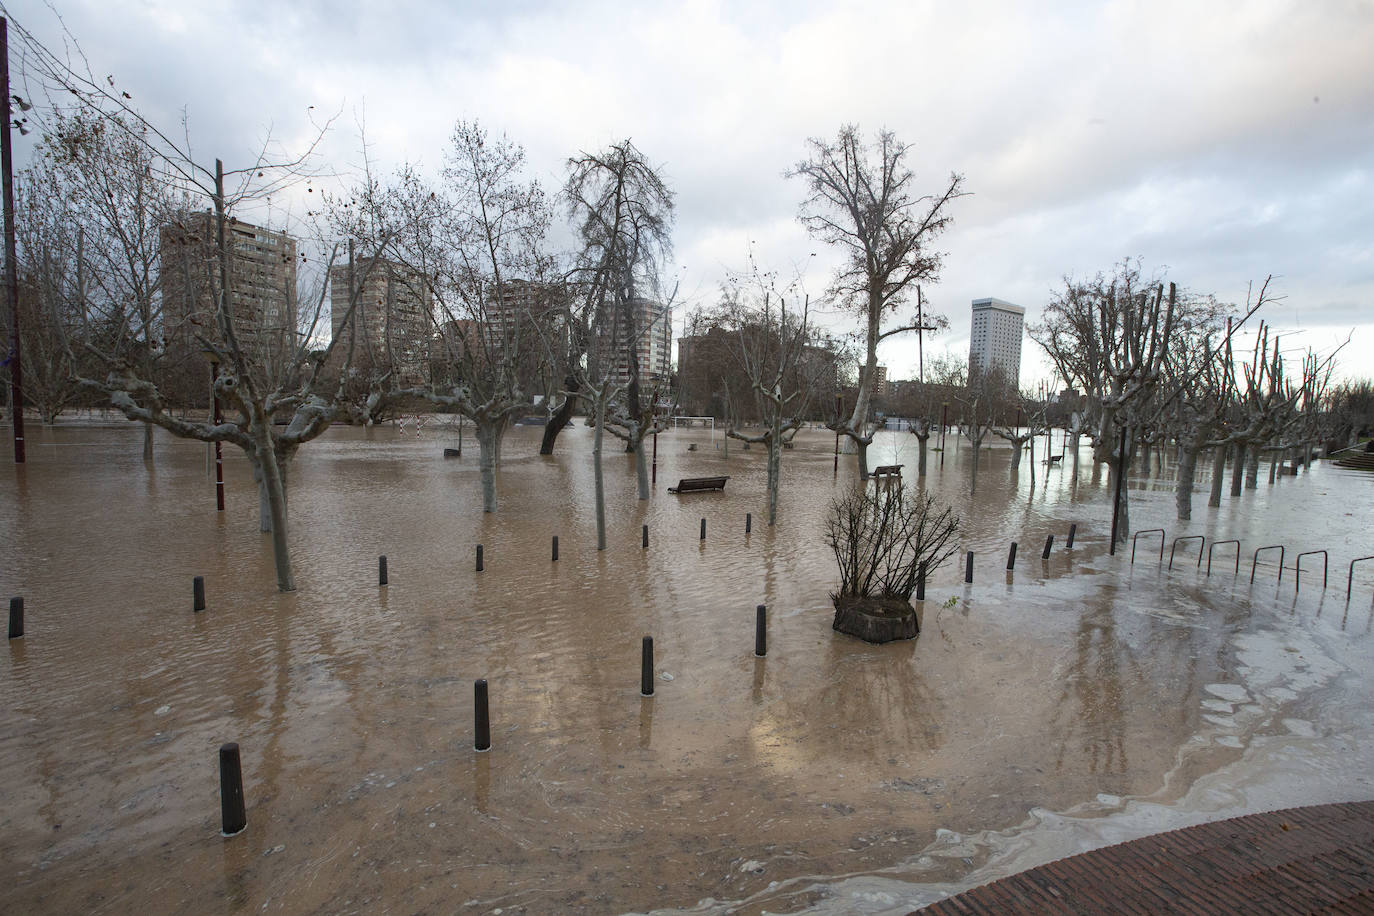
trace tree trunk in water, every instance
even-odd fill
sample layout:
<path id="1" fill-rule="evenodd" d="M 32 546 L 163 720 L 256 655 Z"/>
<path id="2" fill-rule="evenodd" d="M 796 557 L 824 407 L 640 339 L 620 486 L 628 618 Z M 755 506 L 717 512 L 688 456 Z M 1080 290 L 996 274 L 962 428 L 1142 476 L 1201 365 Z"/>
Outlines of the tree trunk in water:
<path id="1" fill-rule="evenodd" d="M 1120 499 L 1117 505 L 1117 542 L 1119 546 L 1125 544 L 1128 539 L 1130 526 L 1129 521 L 1129 488 L 1127 479 L 1120 488 Z M 1117 480 L 1122 468 L 1122 458 L 1118 457 L 1108 461 L 1109 472 L 1108 489 L 1114 497 L 1117 489 Z"/>
<path id="2" fill-rule="evenodd" d="M 604 434 L 605 412 L 606 406 L 604 392 L 597 394 L 595 405 L 595 423 L 593 447 L 594 484 L 598 551 L 606 549 L 605 494 L 602 457 Z"/>
<path id="3" fill-rule="evenodd" d="M 1247 461 L 1245 481 L 1245 489 L 1257 489 L 1257 484 L 1259 461 L 1259 456 L 1260 449 L 1258 444 L 1253 444 L 1248 447 L 1247 454 Z"/>
<path id="4" fill-rule="evenodd" d="M 260 512 L 260 527 L 271 532 L 278 585 L 280 591 L 291 591 L 295 589 L 289 554 L 287 535 L 287 510 L 285 468 L 279 463 L 273 445 L 268 420 L 254 423 L 255 428 L 256 452 L 249 457 L 253 460 L 255 476 L 259 480 L 260 504 L 266 502 L 265 512 Z"/>
<path id="5" fill-rule="evenodd" d="M 150 423 L 144 423 L 143 450 L 143 461 L 152 461 L 154 456 L 153 437 L 153 425 Z"/>
<path id="6" fill-rule="evenodd" d="M 973 465 L 971 481 L 971 495 L 975 494 L 977 482 L 979 465 L 979 456 L 981 439 L 972 441 L 973 449 Z"/>
<path id="7" fill-rule="evenodd" d="M 1246 460 L 1246 447 L 1244 443 L 1237 443 L 1234 447 L 1234 465 L 1232 471 L 1232 477 L 1230 495 L 1235 498 L 1242 494 L 1244 471 Z"/>
<path id="8" fill-rule="evenodd" d="M 928 432 L 925 436 L 917 436 L 919 445 L 918 454 L 918 477 L 924 477 L 927 473 L 927 448 L 929 436 Z"/>
<path id="9" fill-rule="evenodd" d="M 1278 449 L 1271 452 L 1271 460 L 1269 468 L 1268 483 L 1271 485 L 1275 484 L 1277 468 L 1280 458 L 1281 453 Z"/>
<path id="10" fill-rule="evenodd" d="M 1178 481 L 1176 491 L 1176 499 L 1177 519 L 1182 521 L 1191 520 L 1191 501 L 1194 485 L 1197 461 L 1201 447 L 1189 446 L 1182 447 L 1179 457 L 1178 470 Z"/>
<path id="11" fill-rule="evenodd" d="M 1019 470 L 1022 458 L 1022 443 L 1016 440 L 1011 440 L 1013 455 L 1012 453 L 1011 470 L 1014 472 Z"/>
<path id="12" fill-rule="evenodd" d="M 483 495 L 483 508 L 485 513 L 495 513 L 498 507 L 495 474 L 499 453 L 500 440 L 504 426 L 504 421 L 479 420 L 475 422 L 479 449 L 479 472 Z"/>
<path id="13" fill-rule="evenodd" d="M 1208 503 L 1208 507 L 1219 507 L 1221 503 L 1222 490 L 1224 485 L 1226 449 L 1225 445 L 1213 446 L 1213 467 L 1210 491 Z"/>
<path id="14" fill-rule="evenodd" d="M 780 481 L 781 457 L 782 444 L 780 432 L 775 425 L 774 433 L 767 442 L 768 480 L 767 484 L 768 492 L 768 523 L 770 527 L 775 525 Z"/>
<path id="15" fill-rule="evenodd" d="M 539 452 L 540 456 L 553 454 L 555 443 L 558 436 L 572 421 L 576 399 L 573 395 L 579 390 L 579 386 L 575 380 L 570 377 L 564 381 L 567 395 L 563 404 L 549 420 L 545 427 Z"/>
<path id="16" fill-rule="evenodd" d="M 648 500 L 651 496 L 648 458 L 646 453 L 644 432 L 636 428 L 632 440 L 634 447 L 636 472 L 638 492 L 638 500 Z"/>
<path id="17" fill-rule="evenodd" d="M 867 480 L 869 476 L 869 472 L 867 458 L 867 452 L 868 444 L 861 440 L 854 440 L 857 453 L 861 480 Z"/>

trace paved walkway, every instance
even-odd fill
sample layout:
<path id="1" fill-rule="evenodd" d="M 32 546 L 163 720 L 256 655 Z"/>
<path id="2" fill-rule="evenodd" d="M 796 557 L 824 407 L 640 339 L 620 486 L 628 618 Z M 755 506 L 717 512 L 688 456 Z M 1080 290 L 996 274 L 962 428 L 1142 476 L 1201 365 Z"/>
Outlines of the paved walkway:
<path id="1" fill-rule="evenodd" d="M 1062 859 L 968 891 L 924 908 L 921 914 L 1104 914 L 1213 913 L 1276 914 L 1309 913 L 1374 914 L 1374 801 L 1299 808 L 1241 817 L 1159 834 Z"/>

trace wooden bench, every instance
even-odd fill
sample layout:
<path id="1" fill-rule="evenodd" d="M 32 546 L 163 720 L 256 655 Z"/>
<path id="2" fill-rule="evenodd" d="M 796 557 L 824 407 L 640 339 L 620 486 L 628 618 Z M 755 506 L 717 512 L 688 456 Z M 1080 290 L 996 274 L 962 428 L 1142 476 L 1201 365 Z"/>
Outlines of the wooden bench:
<path id="1" fill-rule="evenodd" d="M 692 478 L 680 479 L 677 486 L 668 488 L 668 492 L 680 494 L 690 492 L 718 490 L 723 490 L 730 476 L 716 476 L 714 477 Z"/>
<path id="2" fill-rule="evenodd" d="M 901 478 L 901 468 L 905 465 L 897 464 L 899 465 L 878 466 L 873 469 L 870 476 L 874 478 L 894 477 Z"/>
<path id="3" fill-rule="evenodd" d="M 1045 463 L 1051 465 L 1059 464 L 1062 460 L 1064 456 L 1062 454 L 1058 455 L 1053 455 L 1049 456 Z"/>
<path id="4" fill-rule="evenodd" d="M 444 458 L 454 458 L 461 457 L 461 451 L 460 449 L 444 447 L 443 452 Z"/>

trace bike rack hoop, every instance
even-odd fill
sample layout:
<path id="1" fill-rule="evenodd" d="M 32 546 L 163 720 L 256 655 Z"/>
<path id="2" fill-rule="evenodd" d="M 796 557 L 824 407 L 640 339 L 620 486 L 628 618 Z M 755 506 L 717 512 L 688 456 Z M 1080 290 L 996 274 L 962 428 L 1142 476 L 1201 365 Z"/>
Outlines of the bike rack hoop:
<path id="1" fill-rule="evenodd" d="M 1208 548 L 1208 560 L 1207 575 L 1210 576 L 1213 552 L 1216 546 L 1228 544 L 1236 544 L 1235 565 L 1235 575 L 1238 575 L 1240 551 L 1240 546 L 1241 542 L 1237 539 L 1226 539 L 1228 540 L 1214 541 Z"/>
<path id="2" fill-rule="evenodd" d="M 1321 554 L 1323 558 L 1323 590 L 1327 587 L 1328 553 L 1326 550 L 1315 550 L 1303 552 L 1298 554 L 1295 561 L 1295 595 L 1300 587 L 1301 560 L 1304 556 Z"/>
<path id="3" fill-rule="evenodd" d="M 1350 600 L 1353 581 L 1353 572 L 1355 564 L 1359 562 L 1374 560 L 1374 556 L 1368 556 L 1355 559 L 1351 561 L 1348 574 L 1347 589 L 1347 603 Z"/>
<path id="4" fill-rule="evenodd" d="M 1278 572 L 1278 581 L 1281 582 L 1283 569 L 1284 557 L 1287 549 L 1282 545 L 1270 545 L 1257 548 L 1252 559 L 1252 573 L 1250 581 L 1253 584 L 1255 576 L 1257 560 L 1258 556 L 1262 551 L 1276 549 L 1280 550 L 1280 556 Z"/>
<path id="5" fill-rule="evenodd" d="M 1196 539 L 1200 540 L 1202 543 L 1199 548 L 1198 566 L 1201 567 L 1202 551 L 1206 544 L 1205 536 L 1201 535 L 1194 535 L 1192 536 L 1182 536 L 1175 538 L 1171 547 L 1169 563 L 1167 568 L 1171 569 L 1176 550 L 1179 543 Z"/>
<path id="6" fill-rule="evenodd" d="M 1160 538 L 1159 560 L 1163 563 L 1163 554 L 1166 531 L 1162 528 L 1140 530 L 1135 533 L 1132 539 L 1132 550 L 1131 563 L 1134 563 L 1137 541 L 1140 536 L 1150 534 L 1159 534 Z"/>

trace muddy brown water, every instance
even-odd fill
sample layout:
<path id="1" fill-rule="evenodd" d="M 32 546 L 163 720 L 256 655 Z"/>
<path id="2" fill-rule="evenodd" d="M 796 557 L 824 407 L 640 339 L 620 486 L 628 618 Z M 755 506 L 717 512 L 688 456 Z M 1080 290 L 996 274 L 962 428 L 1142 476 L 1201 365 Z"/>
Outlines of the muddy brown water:
<path id="1" fill-rule="evenodd" d="M 1220 546 L 1209 578 L 1196 567 L 1196 542 L 1181 545 L 1172 571 L 1143 536 L 1136 560 L 1108 556 L 1106 475 L 1040 466 L 1011 475 L 1005 448 L 983 457 L 977 499 L 968 498 L 969 447 L 933 454 L 926 486 L 964 515 L 963 547 L 975 551 L 975 583 L 964 584 L 962 556 L 931 578 L 919 640 L 875 648 L 831 632 L 829 596 L 837 575 L 821 529 L 829 499 L 855 483 L 852 456 L 833 474 L 830 434 L 807 431 L 785 456 L 778 526 L 766 526 L 763 455 L 694 429 L 660 435 L 654 498 L 635 500 L 631 458 L 608 449 L 609 549 L 595 551 L 589 429 L 570 428 L 552 458 L 537 457 L 539 429 L 518 427 L 506 441 L 498 514 L 481 514 L 474 449 L 445 461 L 454 432 L 435 420 L 421 428 L 335 429 L 302 450 L 291 472 L 291 539 L 298 591 L 278 594 L 246 463 L 226 452 L 228 511 L 216 514 L 204 446 L 159 437 L 155 462 L 143 464 L 134 427 L 61 426 L 31 435 L 27 467 L 6 470 L 0 493 L 4 593 L 26 597 L 26 633 L 0 659 L 0 872 L 5 912 L 624 912 L 676 907 L 744 912 L 903 910 L 903 891 L 834 903 L 836 888 L 857 876 L 880 876 L 895 887 L 960 879 L 988 857 L 977 843 L 939 857 L 931 851 L 980 832 L 1014 830 L 1033 811 L 1057 812 L 1142 797 L 1168 806 L 1268 734 L 1317 729 L 1334 699 L 1367 696 L 1371 581 L 1361 575 L 1346 606 L 1345 564 L 1371 550 L 1374 479 L 1323 465 L 1207 509 L 1204 480 L 1190 525 L 1175 523 L 1169 474 L 1133 482 L 1134 526 L 1244 541 L 1240 576 Z M 221 838 L 216 749 L 229 740 L 242 746 L 249 828 L 234 838 Z M 493 748 L 473 753 L 473 679 L 490 681 Z M 903 463 L 914 487 L 914 438 L 885 432 L 872 449 L 874 463 Z M 726 492 L 668 496 L 678 476 L 729 473 Z M 1271 562 L 1249 584 L 1250 551 L 1269 542 L 1288 546 L 1283 584 Z M 655 696 L 639 696 L 640 638 L 656 641 Z M 1291 592 L 1296 552 L 1330 550 L 1330 588 L 1320 589 L 1319 557 L 1305 557 L 1301 592 Z M 769 606 L 768 657 L 753 657 L 754 606 Z M 191 613 L 191 578 L 205 576 L 208 610 Z M 1369 786 L 1336 782 L 1331 793 L 1369 798 Z M 390 586 L 377 587 L 378 555 L 389 556 Z M 1004 571 L 1010 541 L 1020 541 L 1015 573 Z M 1074 550 L 1063 549 L 1070 522 L 1079 525 Z M 1274 644 L 1257 664 L 1254 640 Z"/>

